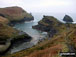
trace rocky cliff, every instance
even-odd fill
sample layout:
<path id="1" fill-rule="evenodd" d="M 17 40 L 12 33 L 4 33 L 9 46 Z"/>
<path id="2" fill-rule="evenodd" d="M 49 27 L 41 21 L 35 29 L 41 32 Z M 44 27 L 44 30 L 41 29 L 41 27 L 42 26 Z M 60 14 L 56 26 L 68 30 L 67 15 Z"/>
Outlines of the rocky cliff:
<path id="1" fill-rule="evenodd" d="M 17 57 L 63 57 L 59 54 L 62 52 L 75 52 L 76 54 L 76 24 L 69 23 L 70 27 L 68 27 L 67 28 L 66 23 L 63 23 L 57 20 L 55 17 L 51 16 L 44 16 L 42 20 L 38 22 L 38 25 L 32 27 L 39 30 L 48 32 L 49 34 L 49 30 L 51 34 L 56 33 L 58 33 L 53 35 L 55 36 L 51 37 L 46 37 L 46 41 L 45 39 L 44 41 L 40 43 L 35 46 L 33 46 L 33 47 L 26 50 L 21 51 L 7 56 L 2 56 L 5 57 L 14 57 L 12 56 Z M 74 56 L 70 56 L 72 57 L 76 57 L 75 54 Z M 64 57 L 66 57 L 65 55 Z M 48 39 L 49 38 L 51 39 Z"/>
<path id="2" fill-rule="evenodd" d="M 30 14 L 28 13 L 20 7 L 16 6 L 12 7 L 0 8 L 0 16 L 7 18 L 10 22 L 21 22 L 34 20 L 34 17 Z"/>
<path id="3" fill-rule="evenodd" d="M 12 7 L 0 8 L 0 54 L 6 51 L 7 51 L 7 50 L 11 45 L 14 46 L 14 44 L 18 44 L 24 42 L 29 41 L 33 38 L 26 33 L 22 31 L 20 31 L 11 27 L 12 26 L 8 26 L 9 23 L 9 25 L 14 24 L 18 22 L 22 22 L 34 20 L 33 16 L 22 9 L 22 8 L 15 6 L 16 7 Z M 6 47 L 6 48 L 5 49 L 5 47 Z"/>
<path id="4" fill-rule="evenodd" d="M 44 16 L 43 19 L 38 22 L 38 25 L 33 26 L 34 29 L 36 29 L 50 33 L 51 35 L 56 33 L 57 32 L 61 31 L 61 30 L 65 29 L 65 27 L 63 23 L 58 20 L 56 20 L 58 19 L 52 16 Z"/>
<path id="5" fill-rule="evenodd" d="M 9 47 L 13 45 L 14 47 L 14 44 L 20 43 L 24 42 L 29 41 L 33 38 L 32 37 L 25 33 L 25 32 L 17 30 L 9 26 L 4 23 L 0 22 L 0 54 L 2 54 L 6 52 L 7 51 L 9 50 L 6 50 L 10 48 Z M 6 47 L 6 48 L 5 49 L 5 47 Z"/>

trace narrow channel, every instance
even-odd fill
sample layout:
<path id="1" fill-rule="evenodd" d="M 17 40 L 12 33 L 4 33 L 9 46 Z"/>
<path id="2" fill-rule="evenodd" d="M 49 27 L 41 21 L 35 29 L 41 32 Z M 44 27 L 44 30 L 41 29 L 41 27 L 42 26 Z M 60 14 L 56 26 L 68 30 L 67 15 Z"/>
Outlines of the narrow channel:
<path id="1" fill-rule="evenodd" d="M 19 30 L 21 30 L 25 32 L 32 37 L 32 40 L 29 42 L 25 42 L 21 44 L 15 46 L 11 49 L 11 53 L 14 53 L 25 49 L 30 48 L 38 43 L 39 40 L 42 40 L 46 38 L 44 37 L 48 34 L 46 32 L 42 32 L 34 29 L 32 29 L 32 26 L 37 24 L 37 22 L 31 21 L 33 22 L 28 22 L 16 24 L 14 27 Z"/>

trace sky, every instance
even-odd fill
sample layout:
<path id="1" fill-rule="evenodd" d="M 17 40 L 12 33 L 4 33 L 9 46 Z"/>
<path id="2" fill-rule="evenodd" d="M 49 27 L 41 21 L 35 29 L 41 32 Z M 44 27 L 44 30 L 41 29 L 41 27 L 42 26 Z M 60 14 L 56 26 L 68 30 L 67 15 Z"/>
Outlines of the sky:
<path id="1" fill-rule="evenodd" d="M 76 13 L 76 0 L 0 0 L 0 8 L 13 6 L 17 6 L 21 7 L 28 12 L 40 12 L 41 13 L 42 12 L 47 13 L 45 12 L 49 13 L 47 12 L 58 13 Z"/>

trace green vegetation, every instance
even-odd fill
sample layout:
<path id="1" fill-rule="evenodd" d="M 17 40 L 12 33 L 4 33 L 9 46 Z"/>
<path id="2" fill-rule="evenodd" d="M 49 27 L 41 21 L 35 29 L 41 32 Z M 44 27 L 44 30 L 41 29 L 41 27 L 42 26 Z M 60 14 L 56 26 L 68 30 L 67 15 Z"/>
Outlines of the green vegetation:
<path id="1" fill-rule="evenodd" d="M 2 23 L 0 23 L 0 38 L 5 39 L 13 38 L 14 36 L 18 35 L 18 31 L 9 26 Z"/>
<path id="2" fill-rule="evenodd" d="M 44 41 L 39 43 L 35 46 L 31 47 L 33 48 L 28 48 L 27 50 L 23 50 L 19 52 L 16 53 L 3 56 L 1 57 L 62 57 L 58 54 L 61 52 L 69 52 L 70 50 L 70 49 L 69 45 L 74 46 L 72 47 L 76 48 L 76 25 L 74 24 L 69 24 L 70 26 L 67 31 L 67 27 L 66 24 L 63 23 L 59 21 L 54 17 L 50 16 L 44 16 L 44 18 L 40 21 L 39 21 L 37 26 L 34 27 L 38 27 L 36 28 L 40 30 L 43 31 L 41 30 L 46 31 L 46 28 L 48 31 L 46 32 L 50 33 L 48 32 L 51 31 L 53 29 L 54 29 L 58 32 L 54 32 L 57 33 L 53 35 L 53 37 L 47 37 L 45 41 L 44 39 Z M 24 35 L 23 35 L 19 37 L 24 37 Z M 51 29 L 49 30 L 47 28 Z M 52 33 L 54 33 L 53 31 Z M 47 39 L 49 38 L 49 40 Z"/>
<path id="3" fill-rule="evenodd" d="M 7 56 L 2 56 L 5 57 L 14 57 L 12 56 L 17 57 L 22 57 L 27 56 L 31 55 L 29 56 L 35 56 L 32 54 L 36 54 L 36 57 L 37 56 L 40 55 L 41 54 L 45 55 L 43 54 L 46 54 L 51 51 L 52 52 L 58 51 L 56 52 L 59 52 L 55 54 L 57 55 L 53 54 L 53 56 L 54 56 L 58 55 L 59 57 L 58 53 L 62 51 L 63 52 L 68 52 L 69 50 L 69 49 L 66 44 L 65 41 L 65 39 L 63 33 L 65 32 L 62 32 L 60 36 L 58 33 L 56 37 L 55 35 L 51 40 L 46 39 L 46 40 L 40 43 L 33 47 L 26 50 L 21 51 Z M 35 53 L 39 52 L 38 53 L 38 55 Z M 47 50 L 46 51 L 46 49 L 47 49 Z M 49 51 L 49 49 L 50 49 L 50 50 Z M 48 51 L 48 52 L 47 53 L 47 51 Z M 41 56 L 42 56 L 42 55 L 41 55 Z"/>

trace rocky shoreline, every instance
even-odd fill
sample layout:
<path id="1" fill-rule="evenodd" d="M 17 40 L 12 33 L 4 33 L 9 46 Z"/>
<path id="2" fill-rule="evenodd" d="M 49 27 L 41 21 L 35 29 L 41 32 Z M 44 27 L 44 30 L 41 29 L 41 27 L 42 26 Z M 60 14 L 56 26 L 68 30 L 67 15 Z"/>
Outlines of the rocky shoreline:
<path id="1" fill-rule="evenodd" d="M 37 45 L 32 45 L 28 48 L 30 49 L 20 51 L 16 53 L 12 54 L 10 54 L 7 56 L 4 57 L 27 57 L 33 56 L 31 57 L 35 56 L 33 55 L 40 57 L 44 57 L 46 55 L 48 57 L 49 54 L 53 55 L 53 57 L 57 57 L 55 56 L 59 57 L 59 53 L 62 52 L 67 52 L 71 51 L 70 52 L 74 50 L 70 50 L 74 48 L 75 51 L 76 49 L 76 34 L 75 36 L 76 32 L 76 24 L 72 24 L 73 21 L 71 17 L 67 15 L 65 15 L 63 19 L 63 21 L 67 22 L 65 23 L 60 22 L 57 18 L 56 18 L 52 16 L 43 16 L 43 19 L 38 22 L 38 25 L 32 26 L 33 29 L 35 29 L 39 30 L 43 32 L 47 32 L 48 37 L 44 36 L 46 37 L 44 38 L 39 39 L 39 43 L 38 41 Z M 17 23 L 22 23 L 22 22 L 34 20 L 33 16 L 30 14 L 29 14 L 21 8 L 19 7 L 9 7 L 1 9 L 0 10 L 0 16 L 4 18 L 3 19 L 7 19 L 8 20 L 4 20 L 4 23 L 1 18 L 0 25 L 0 54 L 8 53 L 6 52 L 9 50 L 14 46 L 21 44 L 25 42 L 30 42 L 32 39 L 31 35 L 30 37 L 26 32 L 21 31 L 11 27 L 12 26 L 13 26 Z M 5 21 L 9 20 L 10 21 L 6 22 Z M 10 14 L 11 12 L 11 16 Z M 47 51 L 47 55 L 46 53 Z"/>
<path id="2" fill-rule="evenodd" d="M 26 32 L 20 31 L 16 29 L 12 28 L 14 27 L 11 27 L 18 23 L 21 23 L 26 21 L 30 21 L 34 20 L 34 17 L 30 14 L 25 11 L 21 8 L 16 6 L 12 7 L 0 8 L 0 18 L 1 16 L 0 21 L 0 41 L 1 45 L 0 46 L 0 51 L 1 49 L 0 53 L 3 54 L 7 51 L 9 50 L 7 49 L 9 49 L 16 44 L 22 43 L 23 42 L 27 42 L 31 41 L 32 37 L 27 34 Z M 3 19 L 3 20 L 2 21 L 2 19 Z M 7 23 L 7 21 L 8 21 L 8 22 Z M 2 39 L 4 40 L 1 40 Z M 6 41 L 5 42 L 5 40 L 6 40 Z M 9 43 L 8 44 L 8 42 L 9 42 Z M 5 44 L 4 45 L 4 43 L 5 43 Z M 11 47 L 10 48 L 10 46 L 11 46 Z M 6 48 L 5 49 L 5 47 L 6 47 Z M 2 51 L 2 49 L 3 49 L 3 50 Z"/>
<path id="3" fill-rule="evenodd" d="M 32 37 L 25 33 L 25 32 L 22 31 L 18 33 L 20 34 L 14 38 L 7 39 L 7 41 L 5 41 L 5 44 L 1 44 L 0 47 L 0 54 L 4 54 L 11 50 L 11 48 L 17 45 L 21 45 L 19 44 L 26 42 L 30 42 L 32 38 Z"/>
<path id="4" fill-rule="evenodd" d="M 11 56 L 18 57 L 28 57 L 33 56 L 31 57 L 36 56 L 40 57 L 38 56 L 44 57 L 46 55 L 46 51 L 47 53 L 48 51 L 47 56 L 48 57 L 49 54 L 53 55 L 54 57 L 59 56 L 57 57 L 61 56 L 58 54 L 61 52 L 68 52 L 72 49 L 71 46 L 74 48 L 76 48 L 76 40 L 75 42 L 76 36 L 75 37 L 76 31 L 76 24 L 69 23 L 68 22 L 69 26 L 67 26 L 67 23 L 63 23 L 56 19 L 55 17 L 51 16 L 44 16 L 43 19 L 38 22 L 38 25 L 33 26 L 32 28 L 39 30 L 43 32 L 47 32 L 48 33 L 48 37 L 44 37 L 46 38 L 44 39 L 39 40 L 38 44 L 34 46 L 33 46 L 30 48 L 26 50 L 24 50 L 11 54 L 7 56 L 3 56 L 6 57 L 13 57 Z M 68 27 L 68 31 L 67 29 Z"/>
<path id="5" fill-rule="evenodd" d="M 30 21 L 34 20 L 34 18 L 31 13 L 26 12 L 25 10 L 20 7 L 16 6 L 11 7 L 1 8 L 0 9 L 0 16 L 7 19 L 4 19 L 10 21 L 8 22 L 6 21 L 8 25 L 14 26 L 16 23 L 21 23 L 26 21 Z"/>
<path id="6" fill-rule="evenodd" d="M 38 22 L 38 25 L 32 26 L 33 29 L 35 29 L 45 32 L 47 32 L 49 37 L 54 37 L 52 36 L 59 32 L 59 26 L 62 30 L 61 26 L 63 25 L 64 27 L 64 24 L 62 23 L 54 17 L 52 16 L 43 16 L 43 19 Z"/>
<path id="7" fill-rule="evenodd" d="M 17 21 L 12 21 L 9 23 L 7 24 L 10 26 L 15 26 L 15 24 L 20 23 L 32 21 L 34 20 L 34 17 L 30 18 L 25 17 L 21 20 Z"/>

